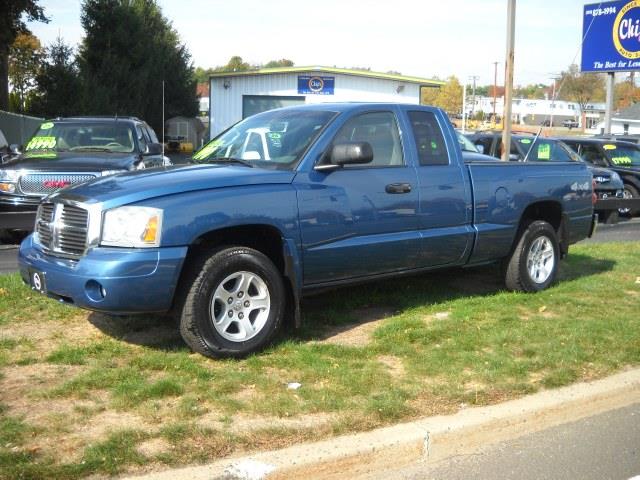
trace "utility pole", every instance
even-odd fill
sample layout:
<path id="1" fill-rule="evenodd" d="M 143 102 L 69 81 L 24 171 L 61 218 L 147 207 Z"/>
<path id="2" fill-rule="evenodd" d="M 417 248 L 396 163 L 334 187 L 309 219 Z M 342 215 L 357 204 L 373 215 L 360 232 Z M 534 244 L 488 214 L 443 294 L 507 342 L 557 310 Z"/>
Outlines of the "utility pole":
<path id="1" fill-rule="evenodd" d="M 497 62 L 493 62 L 494 64 L 494 75 L 493 96 L 493 112 L 492 117 L 494 125 L 496 122 L 496 112 L 497 90 L 497 67 L 499 62 L 495 61 Z"/>
<path id="2" fill-rule="evenodd" d="M 504 109 L 503 120 L 504 126 L 502 136 L 503 153 L 502 151 L 502 161 L 509 161 L 509 157 L 511 144 L 511 122 L 512 106 L 513 84 L 514 62 L 515 26 L 516 0 L 508 0 L 507 21 L 507 42 L 506 53 L 505 76 L 505 82 Z"/>
<path id="3" fill-rule="evenodd" d="M 466 119 L 467 115 L 466 110 L 466 92 L 467 86 L 466 81 L 463 87 L 463 96 L 462 117 L 462 134 L 466 134 Z"/>
<path id="4" fill-rule="evenodd" d="M 472 117 L 475 113 L 476 95 L 476 82 L 479 77 L 474 75 L 469 77 L 472 81 Z"/>

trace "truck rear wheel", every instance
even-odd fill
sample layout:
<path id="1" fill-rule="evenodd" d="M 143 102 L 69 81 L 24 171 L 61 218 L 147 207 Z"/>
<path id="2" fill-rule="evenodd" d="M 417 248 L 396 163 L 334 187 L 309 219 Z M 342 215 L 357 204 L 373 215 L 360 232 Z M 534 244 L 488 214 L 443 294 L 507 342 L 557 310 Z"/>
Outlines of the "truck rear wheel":
<path id="1" fill-rule="evenodd" d="M 554 281 L 557 274 L 559 261 L 559 247 L 555 230 L 550 224 L 544 221 L 533 221 L 527 225 L 522 233 L 514 250 L 506 262 L 505 275 L 505 283 L 508 289 L 516 291 L 535 292 L 546 289 Z"/>
<path id="2" fill-rule="evenodd" d="M 188 289 L 180 314 L 180 332 L 186 343 L 195 351 L 209 357 L 242 357 L 262 349 L 272 340 L 282 324 L 285 311 L 286 293 L 281 274 L 270 259 L 260 252 L 246 247 L 233 247 L 220 249 L 202 257 L 191 265 L 191 272 L 186 276 L 184 288 Z"/>

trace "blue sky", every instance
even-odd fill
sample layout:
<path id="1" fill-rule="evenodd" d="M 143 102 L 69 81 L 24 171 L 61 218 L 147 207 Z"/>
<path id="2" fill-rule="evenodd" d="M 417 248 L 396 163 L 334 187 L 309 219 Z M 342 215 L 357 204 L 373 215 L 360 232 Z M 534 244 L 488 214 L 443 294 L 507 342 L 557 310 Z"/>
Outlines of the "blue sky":
<path id="1" fill-rule="evenodd" d="M 170 19 L 191 53 L 195 65 L 205 67 L 225 64 L 232 55 L 239 55 L 249 63 L 265 63 L 271 59 L 289 58 L 299 65 L 316 65 L 346 67 L 368 67 L 376 71 L 394 70 L 409 75 L 444 78 L 453 74 L 463 81 L 472 75 L 480 75 L 479 84 L 493 83 L 494 62 L 499 60 L 498 72 L 499 84 L 504 76 L 507 0 L 415 0 L 306 0 L 158 0 L 164 15 Z M 550 83 L 550 79 L 573 61 L 579 62 L 583 5 L 590 2 L 574 0 L 517 0 L 515 84 Z M 47 45 L 60 34 L 67 43 L 78 44 L 84 34 L 79 21 L 81 1 L 76 0 L 39 0 L 51 20 L 49 24 L 32 23 L 28 27 Z"/>

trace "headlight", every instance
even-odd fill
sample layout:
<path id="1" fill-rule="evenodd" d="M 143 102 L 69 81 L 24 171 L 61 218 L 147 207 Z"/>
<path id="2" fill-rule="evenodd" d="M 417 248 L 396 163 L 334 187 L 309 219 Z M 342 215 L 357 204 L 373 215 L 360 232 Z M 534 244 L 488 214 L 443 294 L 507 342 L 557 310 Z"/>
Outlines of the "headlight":
<path id="1" fill-rule="evenodd" d="M 126 172 L 128 170 L 120 169 L 118 170 L 106 170 L 101 172 L 101 176 L 107 176 L 114 175 L 114 174 Z"/>
<path id="2" fill-rule="evenodd" d="M 14 170 L 8 170 L 0 169 L 0 181 L 17 182 L 18 176 L 18 172 Z"/>
<path id="3" fill-rule="evenodd" d="M 101 240 L 101 244 L 107 246 L 132 247 L 144 248 L 147 247 L 156 247 L 160 245 L 162 225 L 163 211 L 157 208 L 136 206 L 125 206 L 106 211 L 104 216 Z"/>
<path id="4" fill-rule="evenodd" d="M 621 178 L 617 172 L 613 171 L 611 173 L 611 181 L 616 182 L 622 182 Z"/>

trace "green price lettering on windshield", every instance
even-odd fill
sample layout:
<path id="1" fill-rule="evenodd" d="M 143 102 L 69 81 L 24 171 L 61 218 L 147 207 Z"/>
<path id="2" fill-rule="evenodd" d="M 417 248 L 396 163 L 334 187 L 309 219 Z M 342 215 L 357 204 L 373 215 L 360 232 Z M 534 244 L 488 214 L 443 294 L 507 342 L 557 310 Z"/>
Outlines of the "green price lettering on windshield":
<path id="1" fill-rule="evenodd" d="M 193 159 L 200 160 L 204 160 L 210 155 L 214 153 L 222 143 L 218 139 L 217 141 L 213 141 L 204 146 L 204 147 L 193 155 Z"/>
<path id="2" fill-rule="evenodd" d="M 38 136 L 31 139 L 27 145 L 26 148 L 27 151 L 34 150 L 39 150 L 54 149 L 56 145 L 56 138 L 51 136 Z"/>
<path id="3" fill-rule="evenodd" d="M 632 160 L 631 158 L 627 156 L 622 156 L 624 157 L 612 157 L 611 159 L 615 165 L 630 165 L 632 164 Z"/>
<path id="4" fill-rule="evenodd" d="M 43 130 L 48 130 L 52 128 L 53 128 L 54 124 L 53 122 L 47 122 L 42 124 L 41 123 L 40 129 Z"/>
<path id="5" fill-rule="evenodd" d="M 550 160 L 551 149 L 551 145 L 549 144 L 542 144 L 538 146 L 538 160 Z"/>
<path id="6" fill-rule="evenodd" d="M 519 141 L 523 144 L 530 144 L 532 140 L 524 138 L 526 139 L 522 139 Z"/>

